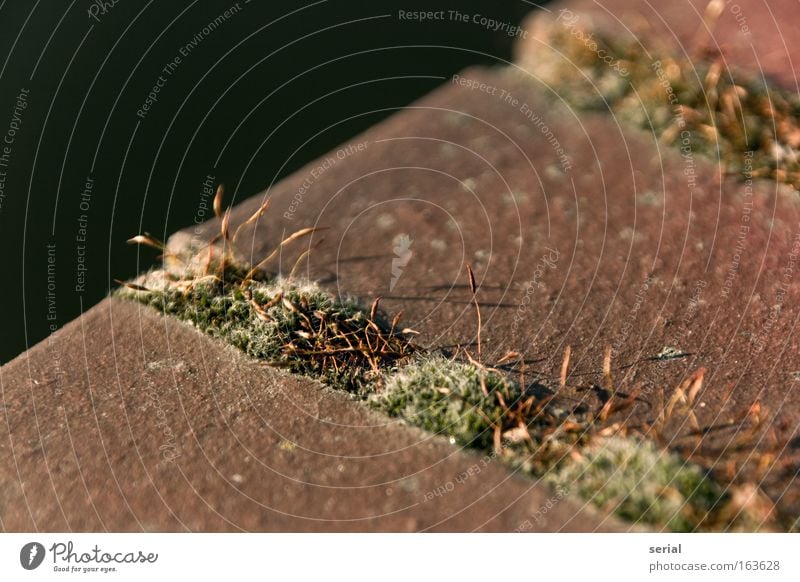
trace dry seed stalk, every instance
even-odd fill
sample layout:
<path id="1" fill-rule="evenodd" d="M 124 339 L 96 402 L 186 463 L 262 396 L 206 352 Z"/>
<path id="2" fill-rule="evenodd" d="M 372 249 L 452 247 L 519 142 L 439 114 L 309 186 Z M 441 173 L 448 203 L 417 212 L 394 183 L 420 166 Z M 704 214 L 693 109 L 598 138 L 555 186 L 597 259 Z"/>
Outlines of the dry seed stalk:
<path id="1" fill-rule="evenodd" d="M 270 255 L 246 273 L 224 251 L 221 262 L 214 264 L 212 247 L 220 238 L 224 243 L 235 240 L 243 225 L 256 223 L 268 208 L 269 199 L 230 236 L 230 208 L 223 213 L 221 209 L 222 188 L 218 188 L 214 212 L 222 215 L 220 234 L 209 243 L 209 255 L 203 275 L 173 281 L 173 285 L 181 290 L 185 303 L 192 304 L 196 284 L 212 284 L 219 295 L 228 301 L 238 293 L 244 296 L 254 319 L 267 326 L 286 316 L 294 317 L 294 326 L 283 332 L 281 350 L 274 364 L 287 366 L 296 371 L 331 371 L 335 374 L 367 376 L 371 391 L 380 391 L 384 371 L 420 350 L 404 337 L 406 333 L 417 333 L 409 328 L 397 333 L 401 312 L 396 315 L 389 326 L 378 322 L 379 297 L 374 300 L 367 316 L 362 312 L 346 316 L 312 303 L 307 295 L 287 289 L 288 296 L 281 290 L 266 299 L 261 290 L 257 300 L 253 293 L 259 284 L 252 280 L 256 270 L 268 262 L 286 244 L 313 233 L 318 229 L 303 229 L 284 239 Z M 508 383 L 493 384 L 490 392 L 487 379 L 502 372 L 482 364 L 482 322 L 474 273 L 468 264 L 470 288 L 477 316 L 477 361 L 465 350 L 466 357 L 476 368 L 482 394 L 500 415 L 495 418 L 479 408 L 475 411 L 491 426 L 491 446 L 498 455 L 510 453 L 506 443 L 526 448 L 532 466 L 545 469 L 568 458 L 581 456 L 574 446 L 599 438 L 631 434 L 647 435 L 649 431 L 640 430 L 628 421 L 608 422 L 610 416 L 632 406 L 639 392 L 618 396 L 613 384 L 610 347 L 605 349 L 603 365 L 604 386 L 610 395 L 598 414 L 562 416 L 549 407 L 552 397 L 536 398 L 525 393 L 524 361 L 518 352 L 509 352 L 498 361 L 498 365 L 520 358 L 520 393 L 512 394 Z M 692 408 L 702 387 L 704 370 L 700 369 L 680 384 L 657 422 L 656 432 L 663 430 L 663 423 L 679 411 L 689 416 L 701 441 L 706 433 L 700 430 Z M 750 423 L 750 430 L 739 435 L 743 439 L 754 439 L 764 423 L 765 416 L 759 405 L 754 405 L 741 421 Z M 559 389 L 566 389 L 572 348 L 566 345 L 559 378 Z M 163 249 L 163 243 L 141 234 L 130 242 Z M 143 285 L 120 283 L 128 288 L 147 296 L 159 293 Z M 774 456 L 766 455 L 758 459 L 758 471 L 766 472 Z M 716 460 L 690 453 L 689 457 L 713 467 Z M 460 398 L 459 394 L 446 389 L 449 397 Z M 213 266 L 217 271 L 209 274 Z"/>

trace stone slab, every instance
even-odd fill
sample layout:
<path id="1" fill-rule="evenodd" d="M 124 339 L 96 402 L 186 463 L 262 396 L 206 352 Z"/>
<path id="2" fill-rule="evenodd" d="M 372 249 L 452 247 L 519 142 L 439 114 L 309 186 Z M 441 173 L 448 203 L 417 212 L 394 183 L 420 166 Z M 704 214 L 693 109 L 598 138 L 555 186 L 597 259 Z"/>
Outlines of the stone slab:
<path id="1" fill-rule="evenodd" d="M 342 295 L 356 295 L 367 304 L 380 295 L 389 314 L 404 310 L 406 324 L 422 332 L 420 341 L 434 349 L 476 344 L 476 321 L 467 284 L 466 264 L 475 269 L 483 315 L 483 352 L 489 362 L 512 350 L 523 351 L 531 367 L 546 382 L 555 383 L 566 344 L 573 347 L 572 380 L 589 386 L 599 382 L 604 348 L 612 345 L 614 373 L 621 388 L 643 390 L 644 402 L 633 413 L 648 420 L 684 378 L 701 366 L 707 369 L 698 412 L 702 426 L 734 422 L 758 400 L 767 412 L 769 435 L 756 448 L 781 443 L 760 484 L 779 505 L 800 510 L 800 496 L 795 477 L 800 457 L 798 379 L 798 286 L 796 256 L 800 239 L 800 208 L 796 194 L 767 180 L 750 185 L 722 175 L 712 162 L 697 155 L 687 157 L 607 115 L 579 113 L 544 97 L 548 89 L 517 67 L 505 69 L 469 69 L 439 90 L 363 134 L 326 159 L 311 164 L 267 191 L 273 200 L 268 217 L 238 240 L 239 255 L 255 262 L 268 255 L 286 233 L 308 225 L 328 228 L 309 243 L 325 240 L 300 271 Z M 219 223 L 213 221 L 178 234 L 169 242 L 175 250 L 219 232 Z M 264 201 L 263 193 L 237 204 L 231 224 L 243 221 Z M 287 274 L 301 248 L 296 248 L 269 267 Z M 673 360 L 653 360 L 667 347 L 688 355 Z M 405 235 L 413 242 L 407 249 L 398 243 Z"/>
<path id="2" fill-rule="evenodd" d="M 263 366 L 233 349 L 147 307 L 108 298 L 47 339 L 0 369 L 2 412 L 0 435 L 0 529 L 7 531 L 512 531 L 519 528 L 535 531 L 586 531 L 616 529 L 616 524 L 567 500 L 548 503 L 554 494 L 544 487 L 510 473 L 500 462 L 460 450 L 444 440 L 398 424 L 315 382 Z"/>

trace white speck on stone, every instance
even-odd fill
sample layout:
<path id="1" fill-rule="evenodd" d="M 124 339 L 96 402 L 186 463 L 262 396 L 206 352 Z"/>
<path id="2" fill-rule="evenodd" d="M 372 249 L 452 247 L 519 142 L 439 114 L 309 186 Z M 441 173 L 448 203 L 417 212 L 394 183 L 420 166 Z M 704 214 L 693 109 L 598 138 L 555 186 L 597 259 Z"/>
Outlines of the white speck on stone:
<path id="1" fill-rule="evenodd" d="M 452 158 L 459 154 L 459 150 L 455 146 L 445 143 L 441 148 L 441 152 L 444 157 Z"/>
<path id="2" fill-rule="evenodd" d="M 503 198 L 504 202 L 510 203 L 514 202 L 519 203 L 528 201 L 530 199 L 530 195 L 526 192 L 522 191 L 513 190 L 510 192 L 505 192 Z"/>
<path id="3" fill-rule="evenodd" d="M 462 181 L 462 185 L 465 190 L 472 191 L 477 187 L 477 181 L 473 178 L 467 178 Z"/>
<path id="4" fill-rule="evenodd" d="M 393 215 L 386 213 L 382 213 L 377 219 L 377 225 L 381 228 L 385 230 L 390 228 L 394 225 L 396 221 Z"/>
<path id="5" fill-rule="evenodd" d="M 244 477 L 240 474 L 236 473 L 231 476 L 231 480 L 235 483 L 239 484 L 243 483 L 244 479 Z"/>
<path id="6" fill-rule="evenodd" d="M 545 167 L 544 173 L 547 177 L 553 179 L 563 177 L 564 173 L 561 167 L 556 164 L 550 164 Z"/>
<path id="7" fill-rule="evenodd" d="M 437 251 L 442 252 L 447 250 L 447 245 L 445 241 L 439 238 L 430 240 L 430 246 L 433 250 Z"/>
<path id="8" fill-rule="evenodd" d="M 519 136 L 529 136 L 531 132 L 531 130 L 527 125 L 523 124 L 519 124 L 514 127 L 514 132 Z"/>
<path id="9" fill-rule="evenodd" d="M 619 238 L 623 240 L 629 240 L 633 238 L 635 231 L 630 227 L 623 227 L 618 233 Z"/>
<path id="10" fill-rule="evenodd" d="M 450 112 L 446 117 L 447 122 L 451 125 L 457 126 L 464 125 L 470 120 L 465 116 L 456 112 Z"/>
<path id="11" fill-rule="evenodd" d="M 636 195 L 636 198 L 639 203 L 646 206 L 657 207 L 663 206 L 664 198 L 663 194 L 659 192 L 652 190 L 644 190 Z"/>

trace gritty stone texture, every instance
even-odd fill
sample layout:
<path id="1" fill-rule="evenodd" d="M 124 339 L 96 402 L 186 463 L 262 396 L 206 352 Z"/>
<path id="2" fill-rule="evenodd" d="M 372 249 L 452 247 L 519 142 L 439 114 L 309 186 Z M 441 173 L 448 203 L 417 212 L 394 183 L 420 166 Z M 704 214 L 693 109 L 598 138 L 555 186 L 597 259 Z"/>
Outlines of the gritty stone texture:
<path id="1" fill-rule="evenodd" d="M 647 420 L 683 378 L 702 365 L 708 369 L 696 412 L 701 426 L 731 422 L 758 399 L 767 412 L 769 430 L 755 449 L 778 448 L 759 485 L 788 513 L 800 513 L 800 492 L 795 477 L 800 459 L 797 255 L 800 225 L 796 195 L 768 181 L 747 185 L 722 175 L 710 161 L 662 147 L 654 136 L 633 130 L 609 116 L 579 113 L 553 102 L 551 89 L 523 71 L 470 69 L 448 85 L 269 189 L 274 201 L 267 217 L 239 241 L 239 254 L 256 262 L 269 253 L 285 233 L 307 226 L 328 227 L 304 272 L 332 291 L 369 301 L 380 295 L 387 313 L 405 310 L 404 324 L 421 331 L 420 341 L 433 348 L 475 343 L 476 324 L 464 266 L 470 262 L 476 273 L 484 318 L 483 353 L 488 362 L 512 350 L 521 351 L 544 386 L 555 384 L 564 345 L 573 345 L 572 380 L 585 388 L 573 397 L 593 401 L 605 345 L 612 345 L 615 381 L 626 389 L 643 389 L 634 415 Z M 342 394 L 262 366 L 235 351 L 143 306 L 109 299 L 0 370 L 3 407 L 0 440 L 0 526 L 5 530 L 459 530 L 609 530 L 617 526 L 562 499 L 546 512 L 540 510 L 557 494 L 513 475 L 494 461 L 447 493 L 447 488 L 482 458 L 371 413 Z M 764 73 L 796 91 L 793 63 L 797 61 L 797 2 L 741 0 L 753 47 L 727 5 L 713 34 L 727 60 Z M 647 2 L 569 2 L 569 8 L 627 35 L 644 30 L 673 46 L 691 46 L 705 1 Z M 219 231 L 217 221 L 174 235 L 172 248 L 194 245 Z M 233 225 L 254 213 L 265 197 L 261 194 L 240 203 L 233 212 Z M 543 47 L 534 33 L 518 50 L 521 64 Z M 288 272 L 300 249 L 287 250 L 272 267 Z M 685 354 L 676 358 L 652 358 L 662 353 Z"/>
<path id="2" fill-rule="evenodd" d="M 701 426 L 734 423 L 758 400 L 767 412 L 769 432 L 757 445 L 778 450 L 759 482 L 773 500 L 789 510 L 800 507 L 795 475 L 798 459 L 798 312 L 797 253 L 800 248 L 798 198 L 788 188 L 766 181 L 749 184 L 722 175 L 710 160 L 660 145 L 655 137 L 618 123 L 612 116 L 575 112 L 544 96 L 549 90 L 520 69 L 469 69 L 452 83 L 353 140 L 367 145 L 361 151 L 338 158 L 320 174 L 317 161 L 271 189 L 271 214 L 240 239 L 239 254 L 256 262 L 270 252 L 285 233 L 308 225 L 328 228 L 310 242 L 326 239 L 301 270 L 336 293 L 358 296 L 367 304 L 377 295 L 389 313 L 405 310 L 404 323 L 422 332 L 419 340 L 431 348 L 475 344 L 476 328 L 465 264 L 475 269 L 483 311 L 485 360 L 496 360 L 510 350 L 522 351 L 544 384 L 555 384 L 565 345 L 573 346 L 572 379 L 585 387 L 574 398 L 593 401 L 605 346 L 612 345 L 614 374 L 620 388 L 643 390 L 633 415 L 650 420 L 682 379 L 703 365 L 707 371 L 696 409 Z M 174 249 L 219 232 L 216 221 L 178 234 L 170 242 Z M 260 194 L 236 206 L 231 224 L 239 223 L 256 210 L 265 197 Z M 300 248 L 271 267 L 289 271 Z M 412 241 L 406 252 L 397 253 L 394 240 L 404 234 Z M 722 447 L 734 430 L 712 432 Z M 655 358 L 667 348 L 684 357 Z M 394 216 L 391 226 L 382 216 Z"/>
<path id="3" fill-rule="evenodd" d="M 0 428 L 0 526 L 5 531 L 418 531 L 514 530 L 521 527 L 544 531 L 614 529 L 616 524 L 564 499 L 542 512 L 553 493 L 544 487 L 511 474 L 502 464 L 458 449 L 441 439 L 398 424 L 317 383 L 268 368 L 228 346 L 150 308 L 118 299 L 107 299 L 46 340 L 0 369 L 4 416 Z"/>

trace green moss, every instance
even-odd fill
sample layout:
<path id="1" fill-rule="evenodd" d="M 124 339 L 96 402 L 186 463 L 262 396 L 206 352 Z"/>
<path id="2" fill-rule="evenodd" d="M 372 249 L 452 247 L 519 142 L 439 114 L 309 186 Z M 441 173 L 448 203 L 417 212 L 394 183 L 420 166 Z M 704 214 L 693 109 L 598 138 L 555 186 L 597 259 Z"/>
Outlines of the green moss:
<path id="1" fill-rule="evenodd" d="M 357 394 L 376 409 L 428 431 L 450 437 L 453 442 L 491 453 L 520 471 L 543 479 L 558 490 L 565 489 L 624 519 L 679 531 L 691 530 L 703 525 L 706 514 L 718 508 L 722 493 L 696 465 L 684 463 L 676 455 L 660 451 L 653 444 L 628 437 L 601 437 L 604 426 L 591 414 L 560 409 L 547 397 L 537 398 L 500 371 L 422 351 L 375 313 L 375 305 L 369 314 L 356 301 L 337 299 L 314 284 L 302 284 L 268 276 L 252 281 L 244 269 L 213 265 L 214 275 L 180 273 L 166 269 L 150 271 L 117 293 L 190 323 L 203 332 L 226 341 L 254 358 L 318 379 L 335 388 Z"/>
<path id="2" fill-rule="evenodd" d="M 544 476 L 545 480 L 556 488 L 564 488 L 599 507 L 631 522 L 653 525 L 674 531 L 693 531 L 702 525 L 710 513 L 724 506 L 723 492 L 700 467 L 682 460 L 678 455 L 661 450 L 651 442 L 631 437 L 614 437 L 599 440 L 581 452 L 580 458 L 564 464 Z"/>
<path id="3" fill-rule="evenodd" d="M 628 521 L 653 525 L 675 531 L 689 531 L 702 527 L 707 515 L 723 505 L 723 493 L 699 466 L 685 462 L 677 455 L 663 451 L 650 442 L 630 437 L 600 437 L 595 435 L 597 427 L 588 419 L 579 419 L 546 405 L 535 410 L 525 420 L 531 440 L 513 442 L 503 438 L 501 455 L 504 461 L 533 476 L 542 478 L 556 490 L 564 489 L 593 504 Z M 505 431 L 518 420 L 519 403 L 525 398 L 518 385 L 498 373 L 436 356 L 407 365 L 387 378 L 384 389 L 370 398 L 371 405 L 389 415 L 431 432 L 451 437 L 456 443 L 489 451 L 494 447 L 494 428 L 498 426 Z M 487 394 L 481 386 L 482 378 Z"/>
<path id="4" fill-rule="evenodd" d="M 502 424 L 504 411 L 498 398 L 498 394 L 506 403 L 518 401 L 520 394 L 519 387 L 499 374 L 479 369 L 475 365 L 452 361 L 440 356 L 432 356 L 406 366 L 386 379 L 384 388 L 370 399 L 372 406 L 392 416 L 401 418 L 413 425 L 434 433 L 451 436 L 459 444 L 484 449 L 491 448 L 493 439 L 493 425 Z M 486 390 L 485 394 L 481 384 L 481 377 Z"/>
<path id="5" fill-rule="evenodd" d="M 242 285 L 240 278 L 229 282 L 213 277 L 186 281 L 159 269 L 140 277 L 135 283 L 148 291 L 122 287 L 119 293 L 190 323 L 206 334 L 223 339 L 253 357 L 304 375 L 320 379 L 334 387 L 362 394 L 370 390 L 380 371 L 391 368 L 415 349 L 401 334 L 391 332 L 388 325 L 378 318 L 373 322 L 356 301 L 336 299 L 313 284 L 298 285 L 279 279 L 252 281 Z"/>

